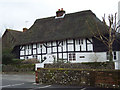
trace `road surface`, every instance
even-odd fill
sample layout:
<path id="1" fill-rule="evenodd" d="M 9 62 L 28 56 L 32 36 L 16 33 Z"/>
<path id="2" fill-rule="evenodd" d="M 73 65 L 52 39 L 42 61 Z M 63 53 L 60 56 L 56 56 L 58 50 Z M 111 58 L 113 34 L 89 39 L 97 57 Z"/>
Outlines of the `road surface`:
<path id="1" fill-rule="evenodd" d="M 0 88 L 4 88 L 2 89 L 5 90 L 9 88 L 10 90 L 10 88 L 14 89 L 19 88 L 20 89 L 21 88 L 23 90 L 23 88 L 26 90 L 36 90 L 42 88 L 82 88 L 80 87 L 67 86 L 55 85 L 51 85 L 37 84 L 35 82 L 35 75 L 23 74 L 3 74 L 1 78 L 2 78 L 2 86 L 1 84 Z"/>
<path id="2" fill-rule="evenodd" d="M 74 86 L 70 86 L 56 85 L 51 85 L 37 84 L 35 82 L 35 75 L 25 74 L 4 74 L 2 75 L 0 74 L 1 77 L 0 78 L 1 79 L 0 82 L 1 84 L 2 82 L 2 85 L 0 84 L 0 88 L 2 88 L 2 90 L 17 90 L 15 89 L 20 90 L 39 90 L 43 89 L 52 90 L 56 90 L 61 89 L 59 90 L 63 89 L 61 90 L 67 90 L 65 89 L 72 90 L 70 89 L 75 90 L 106 90 L 106 89 L 96 88 L 89 88 L 91 87 L 87 88 L 89 87 L 85 88 L 87 87 Z M 108 90 L 114 90 L 112 89 L 107 89 Z"/>

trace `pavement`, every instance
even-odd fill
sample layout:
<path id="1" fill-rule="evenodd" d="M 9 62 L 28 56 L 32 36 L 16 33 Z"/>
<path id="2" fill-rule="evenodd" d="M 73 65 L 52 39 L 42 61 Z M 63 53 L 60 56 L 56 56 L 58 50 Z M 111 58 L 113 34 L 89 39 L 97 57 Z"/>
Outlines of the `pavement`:
<path id="1" fill-rule="evenodd" d="M 2 79 L 0 81 L 3 81 L 1 82 L 0 83 L 2 83 L 2 85 L 0 85 L 0 88 L 2 88 L 2 90 L 13 89 L 21 89 L 24 90 L 22 89 L 29 90 L 36 90 L 42 88 L 82 88 L 77 86 L 76 87 L 74 86 L 75 87 L 70 86 L 66 86 L 56 85 L 52 85 L 38 84 L 35 83 L 35 75 L 33 74 L 2 74 L 0 78 Z"/>
<path id="2" fill-rule="evenodd" d="M 35 83 L 35 75 L 33 74 L 0 74 L 0 88 L 3 90 L 17 90 L 15 89 L 20 90 L 39 90 L 43 89 L 48 90 L 58 90 L 58 89 L 62 90 L 60 89 L 65 90 L 63 89 L 67 90 L 65 89 L 72 90 L 114 90 L 112 89 L 97 88 L 91 87 L 87 87 L 73 86 L 56 85 L 52 85 L 38 84 Z"/>

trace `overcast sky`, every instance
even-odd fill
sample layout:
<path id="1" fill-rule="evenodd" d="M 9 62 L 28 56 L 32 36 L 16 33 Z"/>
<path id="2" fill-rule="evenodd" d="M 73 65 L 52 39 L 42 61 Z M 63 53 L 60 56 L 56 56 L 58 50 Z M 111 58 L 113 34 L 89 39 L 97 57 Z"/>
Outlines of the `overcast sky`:
<path id="1" fill-rule="evenodd" d="M 66 12 L 67 13 L 72 13 L 85 10 L 92 10 L 97 16 L 100 20 L 104 14 L 105 13 L 107 17 L 109 14 L 113 14 L 117 12 L 118 12 L 118 3 L 120 0 L 0 0 L 0 36 L 4 33 L 5 29 L 12 29 L 22 31 L 22 28 L 26 27 L 29 28 L 34 22 L 37 19 L 46 17 L 55 16 L 56 12 L 59 8 L 63 8 Z"/>

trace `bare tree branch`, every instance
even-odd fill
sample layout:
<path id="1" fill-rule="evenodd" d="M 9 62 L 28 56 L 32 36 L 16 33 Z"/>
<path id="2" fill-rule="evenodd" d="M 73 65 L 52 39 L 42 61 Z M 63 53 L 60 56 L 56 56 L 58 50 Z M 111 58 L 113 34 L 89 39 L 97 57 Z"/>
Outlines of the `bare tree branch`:
<path id="1" fill-rule="evenodd" d="M 119 27 L 120 29 L 120 25 L 118 25 L 118 23 L 116 21 L 116 17 L 117 13 L 115 13 L 114 17 L 112 14 L 108 16 L 109 25 L 106 24 L 105 17 L 105 13 L 103 18 L 102 16 L 103 22 L 103 23 L 106 27 L 109 26 L 109 28 L 106 28 L 106 30 L 108 33 L 107 37 L 106 35 L 105 35 L 101 32 L 100 31 L 100 30 L 96 22 L 93 22 L 96 27 L 97 31 L 96 29 L 98 35 L 96 37 L 96 32 L 93 32 L 92 29 L 87 21 L 86 22 L 90 31 L 93 35 L 93 37 L 94 37 L 99 40 L 108 48 L 110 56 L 109 60 L 112 61 L 113 61 L 113 59 L 112 50 L 114 41 L 118 39 L 116 39 L 116 34 Z"/>

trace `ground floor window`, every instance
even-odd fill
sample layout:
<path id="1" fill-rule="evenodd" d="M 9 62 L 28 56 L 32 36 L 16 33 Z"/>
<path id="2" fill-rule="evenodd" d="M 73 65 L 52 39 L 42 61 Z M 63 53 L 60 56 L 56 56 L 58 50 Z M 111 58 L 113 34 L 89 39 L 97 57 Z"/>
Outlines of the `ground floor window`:
<path id="1" fill-rule="evenodd" d="M 113 53 L 113 59 L 116 60 L 117 58 L 115 50 Z M 110 56 L 109 52 L 108 51 L 106 54 L 107 58 L 108 61 Z"/>
<path id="2" fill-rule="evenodd" d="M 114 57 L 113 57 L 115 61 L 117 59 L 116 54 L 116 52 L 113 53 Z"/>
<path id="3" fill-rule="evenodd" d="M 76 56 L 75 53 L 69 53 L 69 61 L 75 61 L 76 60 Z"/>

